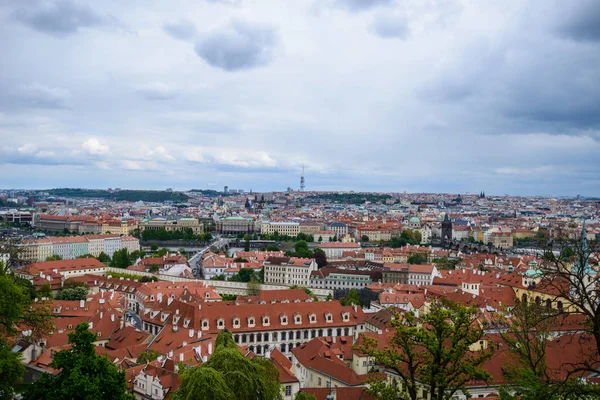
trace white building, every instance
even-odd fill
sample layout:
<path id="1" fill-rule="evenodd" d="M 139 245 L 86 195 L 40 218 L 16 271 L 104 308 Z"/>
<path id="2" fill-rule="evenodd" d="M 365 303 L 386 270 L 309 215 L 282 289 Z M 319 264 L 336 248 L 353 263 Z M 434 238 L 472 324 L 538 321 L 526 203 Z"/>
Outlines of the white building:
<path id="1" fill-rule="evenodd" d="M 298 258 L 294 257 L 290 258 L 284 257 L 270 257 L 264 264 L 264 275 L 265 283 L 270 284 L 296 285 L 301 286 L 308 287 L 310 283 L 310 277 L 312 272 L 317 270 L 318 266 L 314 259 Z"/>
<path id="2" fill-rule="evenodd" d="M 339 242 L 332 242 L 330 243 L 323 243 L 318 246 L 320 248 L 325 252 L 327 259 L 333 259 L 342 257 L 344 252 L 349 251 L 357 251 L 361 248 L 359 244 L 354 242 L 345 242 L 347 243 Z"/>

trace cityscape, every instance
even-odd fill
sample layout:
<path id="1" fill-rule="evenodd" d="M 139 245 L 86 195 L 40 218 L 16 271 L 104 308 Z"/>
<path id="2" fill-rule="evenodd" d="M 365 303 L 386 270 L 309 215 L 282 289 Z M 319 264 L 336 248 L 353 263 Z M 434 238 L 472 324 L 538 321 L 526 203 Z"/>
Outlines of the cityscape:
<path id="1" fill-rule="evenodd" d="M 0 399 L 41 400 L 230 400 L 553 400 L 600 399 L 600 5 L 597 1 L 351 0 L 258 0 L 179 0 L 170 2 L 59 0 L 1 0 L 0 149 Z"/>

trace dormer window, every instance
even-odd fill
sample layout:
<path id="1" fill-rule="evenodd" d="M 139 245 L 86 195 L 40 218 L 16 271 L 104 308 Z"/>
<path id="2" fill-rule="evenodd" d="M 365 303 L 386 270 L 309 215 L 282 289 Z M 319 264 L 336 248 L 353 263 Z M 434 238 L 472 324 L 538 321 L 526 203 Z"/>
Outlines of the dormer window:
<path id="1" fill-rule="evenodd" d="M 191 321 L 190 319 L 184 319 L 184 323 L 183 324 L 184 328 L 188 328 Z M 176 321 L 174 322 L 178 322 L 180 317 L 177 317 Z"/>
<path id="2" fill-rule="evenodd" d="M 203 319 L 202 322 L 202 326 L 201 324 L 202 330 L 207 330 L 209 327 L 209 321 L 207 319 Z"/>
<path id="3" fill-rule="evenodd" d="M 262 321 L 263 326 L 269 326 L 270 324 L 270 318 L 267 316 L 263 316 Z"/>
<path id="4" fill-rule="evenodd" d="M 282 315 L 281 317 L 280 315 L 280 320 L 282 325 L 287 325 L 288 321 L 288 319 L 286 315 Z"/>
<path id="5" fill-rule="evenodd" d="M 217 328 L 219 329 L 223 329 L 224 327 L 224 320 L 223 318 L 219 318 L 217 321 Z"/>
<path id="6" fill-rule="evenodd" d="M 233 321 L 233 327 L 235 328 L 239 328 L 240 326 L 240 319 L 238 318 L 234 318 Z"/>
<path id="7" fill-rule="evenodd" d="M 348 322 L 350 320 L 349 315 L 349 313 L 347 312 L 343 313 L 342 314 L 342 318 L 344 322 Z"/>
<path id="8" fill-rule="evenodd" d="M 326 315 L 325 313 L 325 318 L 327 323 L 329 323 L 333 321 L 332 315 L 331 313 L 327 313 Z"/>
<path id="9" fill-rule="evenodd" d="M 248 320 L 248 326 L 250 327 L 254 327 L 255 325 L 255 321 L 254 317 L 249 317 Z"/>
<path id="10" fill-rule="evenodd" d="M 309 316 L 309 320 L 311 324 L 317 323 L 316 322 L 316 315 L 314 314 L 310 314 Z"/>
<path id="11" fill-rule="evenodd" d="M 300 324 L 302 323 L 302 319 L 300 315 L 296 315 L 295 314 L 294 319 L 295 324 Z"/>
<path id="12" fill-rule="evenodd" d="M 154 296 L 152 294 L 150 297 L 151 302 L 152 301 L 154 300 Z"/>

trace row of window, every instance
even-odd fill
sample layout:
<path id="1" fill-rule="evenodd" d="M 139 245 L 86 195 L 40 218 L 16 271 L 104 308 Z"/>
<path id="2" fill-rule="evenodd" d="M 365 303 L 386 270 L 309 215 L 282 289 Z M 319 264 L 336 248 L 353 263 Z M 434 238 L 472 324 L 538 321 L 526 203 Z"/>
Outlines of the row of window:
<path id="1" fill-rule="evenodd" d="M 302 316 L 297 314 L 293 315 L 293 320 L 295 324 L 302 324 Z M 262 325 L 266 326 L 270 325 L 270 316 L 262 316 Z M 317 323 L 316 314 L 312 313 L 308 315 L 308 319 L 310 323 Z M 247 317 L 248 327 L 253 327 L 255 324 L 255 317 Z M 223 329 L 225 320 L 222 317 L 217 320 L 217 328 Z M 325 321 L 329 323 L 333 322 L 333 315 L 330 313 L 325 313 Z M 240 328 L 240 318 L 233 318 L 233 328 Z M 201 325 L 203 329 L 208 329 L 210 326 L 208 319 L 203 319 Z M 280 322 L 283 326 L 288 323 L 288 318 L 285 314 L 280 317 Z M 349 316 L 349 312 L 343 312 L 342 315 L 342 320 L 347 323 L 350 319 Z"/>

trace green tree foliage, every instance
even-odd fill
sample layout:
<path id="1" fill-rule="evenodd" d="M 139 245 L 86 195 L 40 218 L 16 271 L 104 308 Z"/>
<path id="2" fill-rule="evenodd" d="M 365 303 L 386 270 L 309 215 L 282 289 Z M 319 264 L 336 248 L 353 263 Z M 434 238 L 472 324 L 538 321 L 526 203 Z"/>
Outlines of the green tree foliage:
<path id="1" fill-rule="evenodd" d="M 98 257 L 98 260 L 101 262 L 106 263 L 110 263 L 111 259 L 110 258 L 106 253 L 102 252 L 101 252 Z"/>
<path id="2" fill-rule="evenodd" d="M 59 300 L 85 300 L 88 292 L 88 288 L 80 286 L 81 287 L 77 287 L 68 289 L 64 289 L 57 294 L 56 299 Z"/>
<path id="3" fill-rule="evenodd" d="M 326 194 L 313 195 L 305 198 L 306 201 L 311 202 L 319 202 L 336 203 L 347 204 L 362 205 L 367 201 L 371 203 L 386 202 L 388 199 L 392 199 L 392 196 L 387 194 L 363 193 L 328 193 Z"/>
<path id="4" fill-rule="evenodd" d="M 294 397 L 294 400 L 316 400 L 316 397 L 312 394 L 305 392 L 299 391 L 299 393 L 298 391 Z"/>
<path id="5" fill-rule="evenodd" d="M 84 254 L 77 257 L 78 258 L 94 258 L 96 257 L 89 253 L 86 254 Z"/>
<path id="6" fill-rule="evenodd" d="M 250 252 L 250 239 L 246 237 L 246 238 L 244 242 L 244 251 L 248 252 L 249 250 Z"/>
<path id="7" fill-rule="evenodd" d="M 53 293 L 50 284 L 45 284 L 40 287 L 40 288 L 37 293 L 37 297 L 40 298 L 52 299 L 53 297 Z"/>
<path id="8" fill-rule="evenodd" d="M 491 357 L 492 349 L 471 352 L 469 347 L 483 338 L 484 330 L 475 322 L 479 316 L 476 307 L 468 307 L 445 300 L 441 302 L 432 302 L 429 312 L 419 317 L 410 312 L 402 316 L 398 314 L 391 324 L 395 331 L 388 347 L 382 350 L 377 349 L 377 340 L 362 335 L 363 344 L 357 347 L 360 351 L 373 357 L 376 364 L 381 365 L 392 370 L 398 375 L 407 396 L 412 400 L 417 400 L 420 385 L 424 385 L 434 400 L 449 400 L 460 390 L 468 395 L 465 385 L 470 380 L 489 380 L 490 374 L 482 368 L 483 363 Z"/>
<path id="9" fill-rule="evenodd" d="M 507 330 L 499 333 L 510 354 L 506 359 L 510 361 L 503 368 L 503 375 L 510 384 L 503 386 L 500 391 L 501 398 L 505 400 L 555 400 L 571 398 L 600 398 L 600 389 L 595 385 L 589 385 L 569 375 L 577 367 L 572 365 L 562 365 L 559 372 L 548 368 L 546 356 L 548 342 L 553 339 L 553 326 L 560 325 L 562 316 L 553 309 L 532 303 L 518 301 L 509 313 L 500 317 L 498 322 L 502 325 L 507 326 Z"/>
<path id="10" fill-rule="evenodd" d="M 153 263 L 150 267 L 149 270 L 149 272 L 153 273 L 157 273 L 159 269 L 159 268 L 158 264 Z"/>
<path id="11" fill-rule="evenodd" d="M 360 305 L 359 295 L 358 294 L 357 290 L 353 288 L 352 290 L 351 288 L 347 296 L 339 300 L 340 302 L 343 306 L 354 305 Z"/>
<path id="12" fill-rule="evenodd" d="M 87 283 L 71 279 L 67 279 L 64 283 L 62 289 L 71 289 L 79 287 L 84 287 L 86 290 L 90 288 L 89 287 Z"/>
<path id="13" fill-rule="evenodd" d="M 295 253 L 297 257 L 308 258 L 312 258 L 312 251 L 309 249 L 307 241 L 301 240 L 294 244 L 294 247 Z"/>
<path id="14" fill-rule="evenodd" d="M 191 228 L 187 228 L 180 230 L 167 231 L 164 227 L 156 230 L 152 229 L 153 230 L 145 229 L 141 234 L 141 238 L 144 240 L 156 240 L 160 241 L 165 240 L 187 240 L 204 241 L 208 241 L 212 240 L 212 235 L 209 233 L 194 234 L 193 230 Z"/>
<path id="15" fill-rule="evenodd" d="M 162 257 L 166 255 L 170 252 L 168 248 L 162 248 L 158 250 L 156 254 L 158 257 Z"/>
<path id="16" fill-rule="evenodd" d="M 139 278 L 139 282 L 143 282 L 141 283 L 148 282 L 155 282 L 159 279 L 155 276 L 141 276 L 143 277 Z"/>
<path id="17" fill-rule="evenodd" d="M 51 261 L 62 260 L 63 258 L 59 255 L 57 254 L 53 254 L 55 255 L 49 256 L 46 259 L 46 261 Z"/>
<path id="18" fill-rule="evenodd" d="M 369 237 L 366 235 L 362 235 L 361 237 L 361 241 L 364 242 L 369 242 Z"/>
<path id="19" fill-rule="evenodd" d="M 269 245 L 264 249 L 267 251 L 280 251 L 280 248 L 278 246 L 274 245 Z"/>
<path id="20" fill-rule="evenodd" d="M 216 275 L 210 278 L 210 280 L 221 281 L 226 281 L 226 278 L 224 274 L 218 274 L 220 275 Z"/>
<path id="21" fill-rule="evenodd" d="M 250 262 L 246 259 L 241 257 L 236 257 L 234 260 L 234 262 L 239 262 L 246 263 Z"/>
<path id="22" fill-rule="evenodd" d="M 139 354 L 137 358 L 137 363 L 138 365 L 147 363 L 155 360 L 162 355 L 158 352 L 153 350 L 146 350 Z"/>
<path id="23" fill-rule="evenodd" d="M 419 231 L 416 230 L 404 229 L 399 237 L 394 237 L 390 242 L 390 247 L 396 248 L 404 246 L 408 244 L 413 245 L 419 245 L 421 241 L 421 235 Z"/>
<path id="24" fill-rule="evenodd" d="M 444 257 L 440 257 L 442 258 L 436 258 L 432 261 L 435 265 L 437 269 L 451 270 L 455 269 L 456 265 L 463 259 L 457 257 L 449 259 L 450 258 Z"/>
<path id="25" fill-rule="evenodd" d="M 413 253 L 408 256 L 407 262 L 410 264 L 423 264 L 427 263 L 427 255 L 425 254 L 417 253 Z"/>
<path id="26" fill-rule="evenodd" d="M 156 251 L 157 251 L 159 247 L 158 246 L 157 244 L 152 244 L 151 247 L 151 251 L 155 252 Z"/>
<path id="27" fill-rule="evenodd" d="M 97 339 L 95 334 L 88 330 L 89 326 L 86 321 L 77 326 L 75 332 L 69 334 L 69 343 L 73 344 L 72 349 L 55 352 L 50 367 L 62 370 L 53 380 L 48 374 L 44 374 L 41 378 L 27 387 L 24 393 L 24 398 L 33 400 L 86 399 L 133 399 L 133 395 L 129 395 L 125 375 L 117 369 L 106 356 L 97 356 L 93 342 Z"/>
<path id="28" fill-rule="evenodd" d="M 201 366 L 193 367 L 184 370 L 181 374 L 182 383 L 178 391 L 174 393 L 173 399 L 178 400 L 224 399 L 240 399 L 244 400 L 257 399 L 271 400 L 276 399 L 281 399 L 281 390 L 278 371 L 270 360 L 260 357 L 248 359 L 239 351 L 230 332 L 220 332 L 215 342 L 215 351 L 209 360 Z"/>
<path id="29" fill-rule="evenodd" d="M 48 306 L 43 302 L 33 303 L 29 287 L 23 284 L 21 279 L 16 277 L 11 269 L 6 269 L 0 260 L 0 399 L 12 399 L 13 389 L 20 381 L 24 370 L 19 353 L 13 353 L 8 338 L 17 334 L 17 325 L 24 331 L 29 331 L 31 338 L 35 340 L 52 330 L 51 313 Z"/>
<path id="30" fill-rule="evenodd" d="M 187 201 L 190 197 L 180 192 L 144 190 L 122 190 L 115 192 L 105 190 L 91 189 L 60 188 L 58 189 L 51 189 L 47 190 L 51 195 L 63 197 L 86 198 L 113 199 L 119 201 L 130 201 L 135 202 L 139 201 L 150 202 L 162 202 L 166 201 L 181 202 Z"/>
<path id="31" fill-rule="evenodd" d="M 123 248 L 119 250 L 115 252 L 114 252 L 111 264 L 109 264 L 113 267 L 120 268 L 126 268 L 131 265 L 127 249 Z"/>
<path id="32" fill-rule="evenodd" d="M 254 271 L 252 268 L 241 268 L 239 272 L 235 274 L 232 275 L 229 280 L 231 281 L 238 282 L 249 282 L 253 279 L 254 279 L 258 280 Z M 221 280 L 219 279 L 214 279 L 217 280 Z"/>
<path id="33" fill-rule="evenodd" d="M 137 260 L 144 257 L 145 256 L 145 252 L 144 251 L 136 250 L 129 254 L 129 257 L 130 265 L 134 265 Z"/>
<path id="34" fill-rule="evenodd" d="M 248 283 L 247 288 L 248 286 L 248 295 L 251 296 L 255 296 L 259 294 L 261 290 L 261 285 L 259 281 L 255 278 L 253 277 Z"/>

